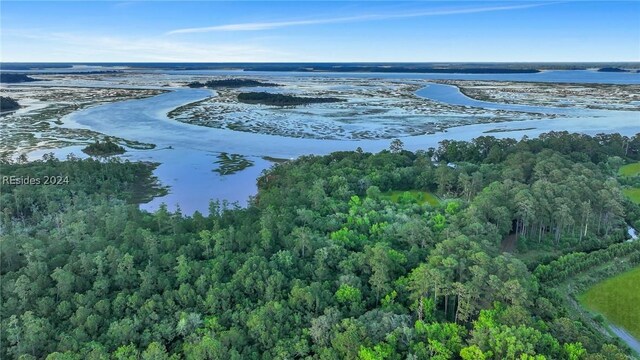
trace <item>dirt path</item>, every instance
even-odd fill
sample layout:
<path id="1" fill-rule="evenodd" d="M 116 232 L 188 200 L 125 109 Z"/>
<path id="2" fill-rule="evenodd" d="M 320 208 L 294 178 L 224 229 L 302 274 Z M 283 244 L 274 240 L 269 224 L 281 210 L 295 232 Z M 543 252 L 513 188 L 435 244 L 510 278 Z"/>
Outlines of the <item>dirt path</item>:
<path id="1" fill-rule="evenodd" d="M 511 234 L 510 234 L 503 239 L 501 243 L 501 251 L 504 252 L 512 253 L 516 251 L 517 238 L 515 233 Z"/>

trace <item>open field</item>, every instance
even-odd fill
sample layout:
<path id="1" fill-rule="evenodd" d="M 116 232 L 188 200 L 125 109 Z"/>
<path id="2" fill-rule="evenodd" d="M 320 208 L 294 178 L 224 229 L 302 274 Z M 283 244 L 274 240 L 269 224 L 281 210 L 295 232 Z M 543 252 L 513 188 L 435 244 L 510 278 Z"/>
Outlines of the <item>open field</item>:
<path id="1" fill-rule="evenodd" d="M 633 163 L 622 166 L 619 170 L 619 175 L 624 176 L 635 176 L 640 175 L 640 162 L 635 162 L 637 163 Z"/>
<path id="2" fill-rule="evenodd" d="M 623 193 L 630 199 L 634 202 L 638 204 L 640 204 L 640 188 L 625 188 L 624 190 L 623 188 Z"/>
<path id="3" fill-rule="evenodd" d="M 419 205 L 428 204 L 434 206 L 439 203 L 439 199 L 433 194 L 428 192 L 416 190 L 411 190 L 407 191 L 390 191 L 382 193 L 381 198 L 389 200 L 395 203 L 409 203 L 414 202 Z"/>
<path id="4" fill-rule="evenodd" d="M 640 303 L 640 267 L 601 282 L 592 287 L 580 296 L 581 303 L 590 309 L 601 313 L 608 319 L 615 324 L 621 326 L 634 336 L 640 338 Z"/>

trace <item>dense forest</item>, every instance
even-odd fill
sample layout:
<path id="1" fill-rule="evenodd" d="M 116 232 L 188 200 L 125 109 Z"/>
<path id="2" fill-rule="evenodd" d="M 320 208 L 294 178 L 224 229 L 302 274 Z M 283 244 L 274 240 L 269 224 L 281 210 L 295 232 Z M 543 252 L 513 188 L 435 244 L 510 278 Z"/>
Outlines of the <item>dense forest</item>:
<path id="1" fill-rule="evenodd" d="M 626 223 L 640 225 L 640 208 L 623 196 L 616 174 L 622 164 L 640 160 L 640 136 L 601 135 L 595 136 L 551 132 L 534 139 L 513 140 L 482 137 L 469 142 L 445 141 L 438 148 L 408 153 L 397 140 L 391 150 L 373 154 L 359 150 L 322 156 L 306 156 L 276 165 L 258 180 L 259 191 L 246 208 L 212 202 L 209 215 L 169 212 L 165 206 L 152 214 L 136 208 L 137 193 L 154 185 L 150 164 L 72 159 L 60 162 L 49 156 L 41 162 L 2 164 L 3 176 L 70 175 L 68 185 L 46 186 L 4 185 L 2 189 L 0 358 L 95 359 L 518 359 L 626 359 L 630 353 L 624 345 L 600 331 L 568 305 L 558 286 L 565 280 L 618 258 L 628 267 L 640 265 L 640 242 L 626 242 Z M 435 194 L 437 204 L 419 203 L 409 196 L 389 201 L 388 192 L 409 190 Z M 513 250 L 503 251 L 504 243 L 514 241 Z"/>
<path id="2" fill-rule="evenodd" d="M 19 103 L 15 100 L 9 97 L 0 96 L 0 111 L 11 111 L 19 109 L 20 107 Z"/>
<path id="3" fill-rule="evenodd" d="M 238 94 L 237 97 L 238 101 L 249 104 L 259 104 L 277 106 L 292 106 L 305 105 L 319 103 L 327 103 L 344 102 L 347 100 L 333 97 L 305 97 L 282 94 L 275 94 L 264 92 L 247 92 Z"/>
<path id="4" fill-rule="evenodd" d="M 251 79 L 238 79 L 234 78 L 232 79 L 223 79 L 211 80 L 204 82 L 194 82 L 187 84 L 188 87 L 195 88 L 200 88 L 205 87 L 214 89 L 219 88 L 229 88 L 252 87 L 260 86 L 263 87 L 271 87 L 280 86 L 279 84 L 267 82 L 260 81 Z"/>
<path id="5" fill-rule="evenodd" d="M 0 83 L 20 83 L 24 82 L 41 81 L 41 79 L 36 79 L 31 77 L 24 74 L 6 73 L 4 73 L 0 72 Z"/>

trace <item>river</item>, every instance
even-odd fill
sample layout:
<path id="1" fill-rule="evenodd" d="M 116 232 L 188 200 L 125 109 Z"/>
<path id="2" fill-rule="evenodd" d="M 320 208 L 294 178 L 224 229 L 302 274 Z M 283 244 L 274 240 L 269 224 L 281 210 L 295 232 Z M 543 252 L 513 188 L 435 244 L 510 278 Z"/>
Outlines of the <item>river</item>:
<path id="1" fill-rule="evenodd" d="M 354 150 L 359 147 L 366 151 L 375 152 L 388 148 L 391 140 L 330 140 L 286 137 L 197 126 L 168 119 L 167 113 L 177 107 L 215 95 L 214 90 L 182 88 L 148 98 L 123 101 L 93 107 L 75 112 L 63 118 L 64 127 L 83 128 L 118 137 L 156 144 L 155 150 L 129 150 L 122 158 L 157 162 L 161 164 L 155 173 L 163 184 L 170 186 L 170 193 L 140 207 L 153 212 L 163 201 L 173 210 L 178 204 L 185 215 L 196 211 L 207 213 L 210 198 L 243 204 L 257 191 L 255 182 L 260 173 L 272 165 L 264 156 L 289 159 L 305 154 L 325 154 L 340 150 Z M 560 108 L 492 103 L 467 98 L 456 86 L 428 83 L 415 94 L 428 99 L 450 104 L 499 110 L 511 110 L 564 115 L 561 119 L 529 120 L 469 125 L 449 128 L 444 132 L 426 135 L 401 137 L 406 149 L 413 150 L 435 147 L 444 139 L 469 140 L 489 132 L 491 136 L 519 138 L 525 135 L 532 137 L 548 131 L 568 130 L 590 134 L 617 132 L 631 136 L 639 130 L 640 112 Z M 555 71 L 536 74 L 485 74 L 481 75 L 423 74 L 284 73 L 260 72 L 261 76 L 320 76 L 421 79 L 426 78 L 496 79 L 585 82 L 601 81 L 635 83 L 637 76 L 583 71 Z M 223 176 L 213 171 L 217 157 L 221 152 L 240 154 L 254 162 L 253 166 L 234 174 Z M 60 157 L 72 152 L 78 154 L 80 148 L 76 146 L 53 151 Z M 229 71 L 180 71 L 181 75 L 187 73 L 207 74 L 234 73 Z M 48 150 L 32 152 L 31 157 L 39 157 Z M 247 75 L 256 72 L 241 72 Z"/>
<path id="2" fill-rule="evenodd" d="M 640 355 L 640 341 L 638 341 L 638 340 L 623 329 L 616 326 L 610 324 L 609 326 L 612 331 L 621 339 L 635 352 L 639 355 Z"/>

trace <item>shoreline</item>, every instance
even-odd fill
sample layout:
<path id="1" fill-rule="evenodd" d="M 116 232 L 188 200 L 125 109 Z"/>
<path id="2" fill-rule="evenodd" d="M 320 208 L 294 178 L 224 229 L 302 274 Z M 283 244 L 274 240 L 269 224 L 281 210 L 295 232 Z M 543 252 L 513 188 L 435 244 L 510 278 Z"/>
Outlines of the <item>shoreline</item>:
<path id="1" fill-rule="evenodd" d="M 94 106 L 65 115 L 61 120 L 63 128 L 91 130 L 108 136 L 155 144 L 156 148 L 152 150 L 138 150 L 127 147 L 128 153 L 119 157 L 133 161 L 153 161 L 161 164 L 154 172 L 161 182 L 172 187 L 166 197 L 156 199 L 145 207 L 152 212 L 163 200 L 171 207 L 185 199 L 189 205 L 180 207 L 187 214 L 194 211 L 207 212 L 209 199 L 218 199 L 245 203 L 250 196 L 256 194 L 255 182 L 261 171 L 273 165 L 263 157 L 284 158 L 289 159 L 308 154 L 321 155 L 343 150 L 354 150 L 359 147 L 368 152 L 378 152 L 388 148 L 391 141 L 395 136 L 379 139 L 332 139 L 300 138 L 199 126 L 170 119 L 169 114 L 178 108 L 219 95 L 215 91 L 206 89 L 174 88 L 163 87 L 164 92 L 154 96 L 138 99 L 132 99 Z M 451 126 L 431 134 L 396 137 L 403 141 L 405 149 L 413 151 L 437 146 L 442 140 L 469 140 L 481 136 L 519 139 L 524 136 L 534 137 L 546 132 L 570 129 L 574 132 L 593 134 L 605 132 L 616 132 L 626 135 L 634 135 L 637 131 L 637 124 L 627 118 L 604 121 L 600 118 L 585 119 L 577 116 L 573 118 L 499 121 Z M 254 165 L 231 175 L 222 175 L 214 172 L 216 157 L 222 153 L 235 154 L 248 158 Z M 75 145 L 52 149 L 30 151 L 31 158 L 37 158 L 46 153 L 53 152 L 65 157 L 68 152 L 78 152 Z M 457 87 L 449 85 L 438 85 L 448 89 L 458 91 Z"/>

